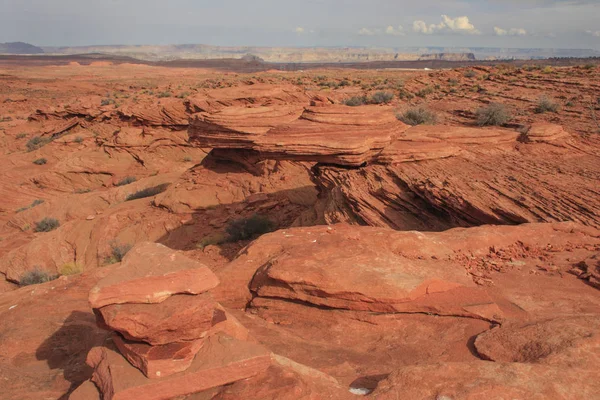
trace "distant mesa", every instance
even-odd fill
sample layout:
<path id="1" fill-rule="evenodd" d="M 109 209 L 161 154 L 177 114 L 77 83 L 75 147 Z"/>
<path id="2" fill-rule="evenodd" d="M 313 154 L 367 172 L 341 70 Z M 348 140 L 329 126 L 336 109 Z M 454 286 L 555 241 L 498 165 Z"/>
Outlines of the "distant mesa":
<path id="1" fill-rule="evenodd" d="M 474 53 L 435 53 L 433 54 L 423 54 L 419 57 L 419 61 L 437 60 L 440 61 L 475 61 L 476 57 Z"/>
<path id="2" fill-rule="evenodd" d="M 27 43 L 21 42 L 12 42 L 8 43 L 0 43 L 0 54 L 43 54 L 44 50 L 41 48 Z"/>

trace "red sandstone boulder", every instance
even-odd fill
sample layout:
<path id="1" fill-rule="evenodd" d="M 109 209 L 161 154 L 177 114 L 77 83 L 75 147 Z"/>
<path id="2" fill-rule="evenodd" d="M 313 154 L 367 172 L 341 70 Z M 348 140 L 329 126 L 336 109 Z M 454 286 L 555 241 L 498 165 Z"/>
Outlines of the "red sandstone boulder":
<path id="1" fill-rule="evenodd" d="M 219 282 L 217 277 L 204 265 L 162 245 L 154 243 L 141 243 L 130 250 L 120 266 L 114 270 L 112 274 L 103 279 L 91 290 L 89 299 L 91 307 L 96 309 L 113 304 L 136 303 L 160 303 L 176 293 L 199 294 L 207 291 L 217 286 Z"/>
<path id="2" fill-rule="evenodd" d="M 267 349 L 259 345 L 246 342 L 241 342 L 227 336 L 216 335 L 208 339 L 196 357 L 190 368 L 185 371 L 157 380 L 151 380 L 145 377 L 142 373 L 114 350 L 104 347 L 92 349 L 88 355 L 87 363 L 95 369 L 92 379 L 100 389 L 104 400 L 168 400 L 181 396 L 198 392 L 255 376 L 266 370 L 271 362 L 271 356 Z"/>
<path id="3" fill-rule="evenodd" d="M 70 394 L 69 400 L 101 400 L 100 394 L 94 383 L 90 381 L 86 381 L 80 385 L 75 391 Z"/>
<path id="4" fill-rule="evenodd" d="M 180 341 L 196 340 L 211 328 L 216 304 L 209 292 L 198 295 L 175 295 L 158 304 L 115 304 L 103 307 L 95 311 L 101 316 L 103 324 L 112 330 L 119 332 L 127 339 L 137 341 L 143 341 L 153 345 L 160 345 Z"/>

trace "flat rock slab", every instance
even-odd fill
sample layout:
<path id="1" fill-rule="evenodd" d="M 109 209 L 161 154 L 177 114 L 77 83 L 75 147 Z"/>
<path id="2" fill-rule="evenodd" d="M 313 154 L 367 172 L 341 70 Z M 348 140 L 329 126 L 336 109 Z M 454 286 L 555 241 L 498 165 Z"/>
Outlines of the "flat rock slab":
<path id="1" fill-rule="evenodd" d="M 237 106 L 210 113 L 205 112 L 196 114 L 190 123 L 189 134 L 190 139 L 196 146 L 223 149 L 251 150 L 266 158 L 316 162 L 349 166 L 357 166 L 375 160 L 380 152 L 409 127 L 396 119 L 393 108 L 385 106 L 373 106 L 351 107 L 339 105 L 301 108 L 297 106 L 279 107 L 264 106 L 254 107 Z"/>
<path id="2" fill-rule="evenodd" d="M 222 335 L 217 335 L 208 339 L 198 354 L 189 369 L 162 379 L 150 380 L 139 370 L 133 366 L 115 350 L 105 347 L 99 347 L 92 349 L 88 355 L 87 363 L 95 369 L 92 379 L 100 389 L 104 400 L 167 400 L 213 388 L 258 375 L 267 369 L 271 363 L 271 354 L 265 347 L 254 343 L 244 342 Z"/>
<path id="3" fill-rule="evenodd" d="M 137 245 L 128 252 L 121 265 L 115 268 L 110 275 L 103 279 L 90 291 L 89 300 L 91 307 L 96 309 L 113 304 L 136 303 L 160 303 L 175 294 L 199 294 L 214 288 L 219 284 L 219 280 L 208 267 L 160 244 L 144 242 Z"/>
<path id="4" fill-rule="evenodd" d="M 202 334 L 198 339 L 191 341 L 169 343 L 164 345 L 152 346 L 146 343 L 127 340 L 118 334 L 113 334 L 113 340 L 117 348 L 130 363 L 141 371 L 150 379 L 163 378 L 188 369 L 191 365 L 197 353 L 211 336 L 221 333 L 241 341 L 246 341 L 249 337 L 248 330 L 235 318 L 221 308 L 215 310 L 211 328 Z"/>
<path id="5" fill-rule="evenodd" d="M 498 362 L 512 362 L 537 363 L 549 357 L 555 357 L 575 346 L 577 341 L 591 337 L 600 333 L 600 316 L 591 315 L 584 317 L 565 317 L 542 321 L 517 324 L 507 324 L 493 329 L 478 336 L 475 341 L 475 347 L 482 358 Z"/>
<path id="6" fill-rule="evenodd" d="M 105 326 L 122 334 L 127 340 L 143 341 L 153 345 L 160 345 L 174 342 L 196 340 L 212 327 L 213 315 L 217 304 L 209 293 L 204 293 L 199 295 L 174 295 L 159 304 L 115 304 L 103 307 L 96 311 L 101 317 Z"/>

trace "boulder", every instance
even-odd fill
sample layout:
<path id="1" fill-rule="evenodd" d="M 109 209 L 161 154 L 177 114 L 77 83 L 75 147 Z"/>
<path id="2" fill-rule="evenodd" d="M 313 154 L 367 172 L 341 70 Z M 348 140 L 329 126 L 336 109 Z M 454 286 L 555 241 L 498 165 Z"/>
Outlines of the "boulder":
<path id="1" fill-rule="evenodd" d="M 272 361 L 269 351 L 261 345 L 245 342 L 241 342 L 228 336 L 216 335 L 207 340 L 189 368 L 185 371 L 161 379 L 149 380 L 141 371 L 134 367 L 125 359 L 111 348 L 99 347 L 92 349 L 88 355 L 87 362 L 94 370 L 92 381 L 100 388 L 104 400 L 168 400 L 178 397 L 198 392 L 255 376 L 266 370 Z"/>
<path id="2" fill-rule="evenodd" d="M 101 280 L 90 292 L 89 300 L 91 307 L 96 309 L 113 304 L 136 303 L 160 303 L 175 294 L 200 294 L 217 286 L 219 282 L 218 278 L 204 265 L 164 246 L 156 243 L 140 243 L 130 250 L 119 267 L 115 269 L 111 275 Z"/>

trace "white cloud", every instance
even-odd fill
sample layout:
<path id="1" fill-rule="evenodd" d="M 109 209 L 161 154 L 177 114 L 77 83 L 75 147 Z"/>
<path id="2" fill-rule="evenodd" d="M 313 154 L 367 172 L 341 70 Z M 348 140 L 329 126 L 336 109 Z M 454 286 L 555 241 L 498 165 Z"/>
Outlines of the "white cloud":
<path id="1" fill-rule="evenodd" d="M 441 15 L 442 21 L 438 24 L 432 24 L 428 25 L 425 21 L 419 20 L 413 21 L 413 32 L 424 34 L 447 33 L 471 34 L 475 35 L 481 33 L 469 20 L 468 16 L 462 16 L 454 18 L 449 17 L 446 15 Z"/>
<path id="2" fill-rule="evenodd" d="M 405 36 L 404 29 L 400 24 L 397 28 L 395 28 L 391 25 L 386 28 L 385 32 L 387 35 L 398 36 Z"/>
<path id="3" fill-rule="evenodd" d="M 586 33 L 595 37 L 600 37 L 600 31 L 595 31 L 587 30 Z"/>
<path id="4" fill-rule="evenodd" d="M 295 32 L 298 34 L 303 34 L 305 31 L 306 30 L 302 27 L 297 27 L 296 29 L 295 27 Z"/>
<path id="5" fill-rule="evenodd" d="M 494 31 L 497 36 L 526 36 L 528 32 L 525 29 L 521 28 L 512 28 L 508 30 L 500 28 L 496 26 L 495 25 L 494 30 Z"/>
<path id="6" fill-rule="evenodd" d="M 363 28 L 358 31 L 358 33 L 359 35 L 364 36 L 371 36 L 375 35 L 375 32 L 372 30 L 367 28 Z"/>

